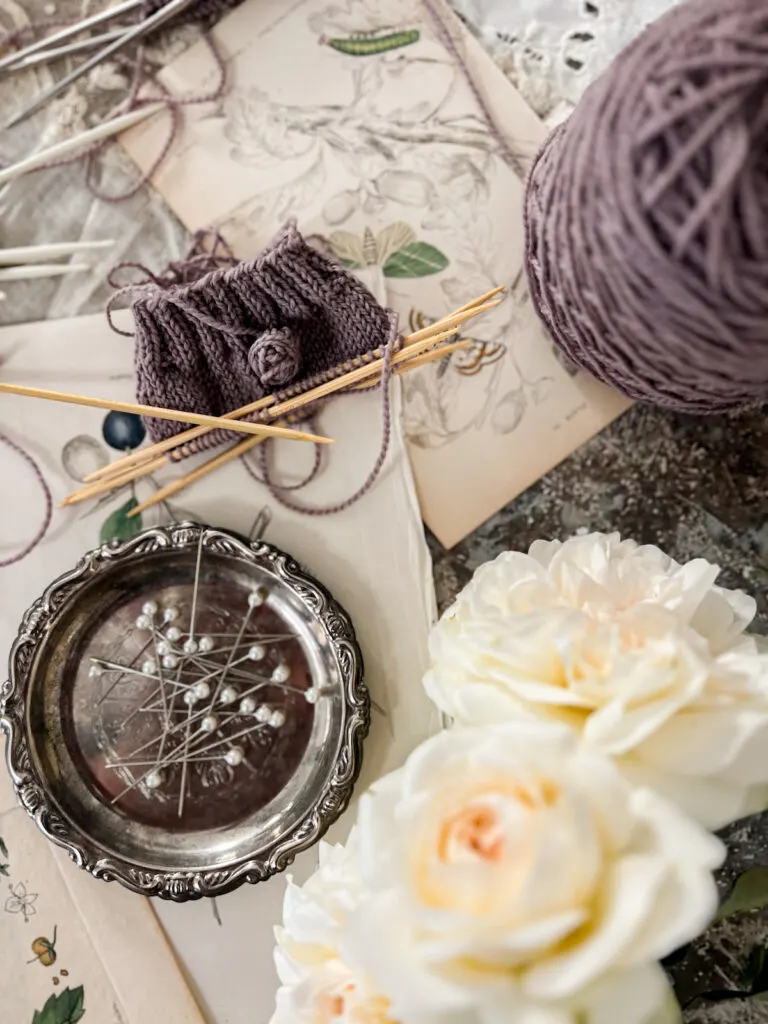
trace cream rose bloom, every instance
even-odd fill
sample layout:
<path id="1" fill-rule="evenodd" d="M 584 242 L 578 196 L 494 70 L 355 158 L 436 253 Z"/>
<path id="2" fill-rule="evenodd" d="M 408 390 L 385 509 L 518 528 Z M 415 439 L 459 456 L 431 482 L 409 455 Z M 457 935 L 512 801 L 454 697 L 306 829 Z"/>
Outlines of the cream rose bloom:
<path id="1" fill-rule="evenodd" d="M 388 1014 L 389 1002 L 373 990 L 363 971 L 356 975 L 346 964 L 341 953 L 342 930 L 350 913 L 360 902 L 364 893 L 358 870 L 353 836 L 345 847 L 319 843 L 319 868 L 303 887 L 297 886 L 289 875 L 284 904 L 284 927 L 276 929 L 275 962 L 281 985 L 277 995 L 277 1005 L 271 1024 L 395 1024 Z"/>
<path id="2" fill-rule="evenodd" d="M 542 717 L 565 722 L 597 750 L 612 757 L 635 784 L 652 786 L 711 829 L 768 806 L 768 656 L 759 653 L 754 639 L 743 631 L 755 615 L 755 602 L 747 595 L 713 585 L 719 569 L 700 558 L 681 566 L 653 546 L 640 546 L 617 535 L 590 534 L 563 542 L 534 542 L 528 554 L 508 552 L 482 567 L 437 625 L 430 639 L 431 667 L 424 681 L 428 693 L 441 709 L 461 724 L 492 723 L 518 717 Z"/>
<path id="3" fill-rule="evenodd" d="M 650 790 L 634 790 L 605 758 L 578 750 L 574 734 L 564 726 L 522 721 L 475 729 L 456 728 L 423 743 L 401 770 L 379 781 L 362 800 L 357 825 L 358 861 L 365 892 L 343 926 L 342 959 L 388 997 L 388 1017 L 402 1024 L 438 1021 L 482 1024 L 645 1024 L 662 1018 L 669 988 L 657 960 L 702 932 L 718 905 L 712 870 L 723 861 L 723 844 Z"/>

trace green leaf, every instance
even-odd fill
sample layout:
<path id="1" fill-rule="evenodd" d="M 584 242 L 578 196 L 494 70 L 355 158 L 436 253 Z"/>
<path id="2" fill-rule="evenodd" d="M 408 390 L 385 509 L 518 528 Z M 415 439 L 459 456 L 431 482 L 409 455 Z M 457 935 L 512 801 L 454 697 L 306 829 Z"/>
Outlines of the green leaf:
<path id="1" fill-rule="evenodd" d="M 136 498 L 132 497 L 123 505 L 109 515 L 102 525 L 100 533 L 100 539 L 103 544 L 113 540 L 126 541 L 141 531 L 141 514 L 128 519 L 128 513 L 138 505 Z"/>
<path id="2" fill-rule="evenodd" d="M 0 855 L 7 858 L 9 856 L 7 847 L 5 843 L 0 836 Z"/>
<path id="3" fill-rule="evenodd" d="M 77 1024 L 85 1014 L 84 1004 L 84 995 L 83 986 L 72 989 L 67 988 L 60 993 L 51 995 L 45 1004 L 42 1011 L 35 1011 L 32 1024 Z"/>
<path id="4" fill-rule="evenodd" d="M 751 951 L 739 982 L 751 993 L 759 993 L 765 991 L 768 987 L 768 950 L 764 945 L 756 944 Z"/>
<path id="5" fill-rule="evenodd" d="M 721 907 L 715 920 L 719 921 L 739 913 L 751 910 L 762 909 L 768 906 L 768 867 L 755 867 L 743 873 L 736 882 L 731 894 Z"/>
<path id="6" fill-rule="evenodd" d="M 386 261 L 383 267 L 383 272 L 386 277 L 405 278 L 415 278 L 422 277 L 437 273 L 445 269 L 449 264 L 449 259 L 439 250 L 427 242 L 412 242 L 391 255 Z"/>

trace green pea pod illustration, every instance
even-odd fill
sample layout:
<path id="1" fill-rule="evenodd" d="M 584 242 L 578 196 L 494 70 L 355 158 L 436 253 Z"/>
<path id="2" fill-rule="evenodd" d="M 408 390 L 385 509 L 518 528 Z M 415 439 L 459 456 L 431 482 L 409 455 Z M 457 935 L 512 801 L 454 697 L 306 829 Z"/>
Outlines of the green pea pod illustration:
<path id="1" fill-rule="evenodd" d="M 325 40 L 329 46 L 345 54 L 353 56 L 369 56 L 381 54 L 389 51 L 416 43 L 420 38 L 420 31 L 415 29 L 401 31 L 379 36 L 366 36 L 346 38 L 333 38 Z"/>

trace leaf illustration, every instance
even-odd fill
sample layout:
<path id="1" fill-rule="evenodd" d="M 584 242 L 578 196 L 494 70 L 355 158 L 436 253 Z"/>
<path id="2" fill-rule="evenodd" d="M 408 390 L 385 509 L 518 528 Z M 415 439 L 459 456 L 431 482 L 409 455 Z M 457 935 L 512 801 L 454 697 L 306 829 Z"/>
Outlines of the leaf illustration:
<path id="1" fill-rule="evenodd" d="M 0 863 L 0 875 L 7 877 L 9 876 L 9 864 L 4 864 Z"/>
<path id="2" fill-rule="evenodd" d="M 330 234 L 329 240 L 333 254 L 347 266 L 355 268 L 365 266 L 365 259 L 362 238 L 348 231 L 340 230 Z"/>
<path id="3" fill-rule="evenodd" d="M 128 513 L 139 504 L 134 496 L 123 505 L 109 515 L 102 525 L 100 533 L 100 539 L 103 544 L 113 540 L 126 541 L 141 531 L 141 514 L 128 519 Z"/>
<path id="4" fill-rule="evenodd" d="M 9 856 L 7 847 L 1 836 L 0 836 L 0 855 L 7 858 Z"/>
<path id="5" fill-rule="evenodd" d="M 768 906 L 768 867 L 755 867 L 743 873 L 737 880 L 730 896 L 722 905 L 716 918 L 718 921 L 742 912 L 758 909 L 762 909 Z"/>
<path id="6" fill-rule="evenodd" d="M 50 996 L 41 1011 L 35 1011 L 31 1024 L 76 1024 L 83 1016 L 85 1012 L 84 1005 L 84 988 L 80 986 L 74 989 L 64 989 L 61 993 Z"/>
<path id="7" fill-rule="evenodd" d="M 380 232 L 376 238 L 376 245 L 378 262 L 383 265 L 392 255 L 417 241 L 416 233 L 410 225 L 402 221 L 398 221 L 391 224 Z"/>
<path id="8" fill-rule="evenodd" d="M 501 398 L 491 414 L 491 424 L 495 432 L 503 434 L 509 434 L 517 428 L 523 417 L 527 407 L 525 396 L 521 390 L 515 390 L 508 393 Z"/>
<path id="9" fill-rule="evenodd" d="M 383 268 L 384 275 L 388 277 L 401 278 L 416 278 L 438 273 L 448 266 L 450 260 L 439 250 L 427 242 L 414 242 L 393 253 L 386 261 Z"/>

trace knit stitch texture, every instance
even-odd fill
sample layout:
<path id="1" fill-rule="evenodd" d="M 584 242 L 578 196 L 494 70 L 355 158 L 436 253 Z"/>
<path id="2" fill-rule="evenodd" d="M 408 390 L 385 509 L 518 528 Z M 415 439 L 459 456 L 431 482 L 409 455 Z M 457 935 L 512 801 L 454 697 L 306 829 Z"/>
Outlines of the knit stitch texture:
<path id="1" fill-rule="evenodd" d="M 324 372 L 349 359 L 386 345 L 391 331 L 388 313 L 354 275 L 308 245 L 292 221 L 256 260 L 212 272 L 191 284 L 148 290 L 133 302 L 136 344 L 135 353 L 138 401 L 147 404 L 221 416 L 286 386 Z M 186 428 L 185 424 L 148 418 L 145 423 L 153 441 L 168 438 Z"/>

